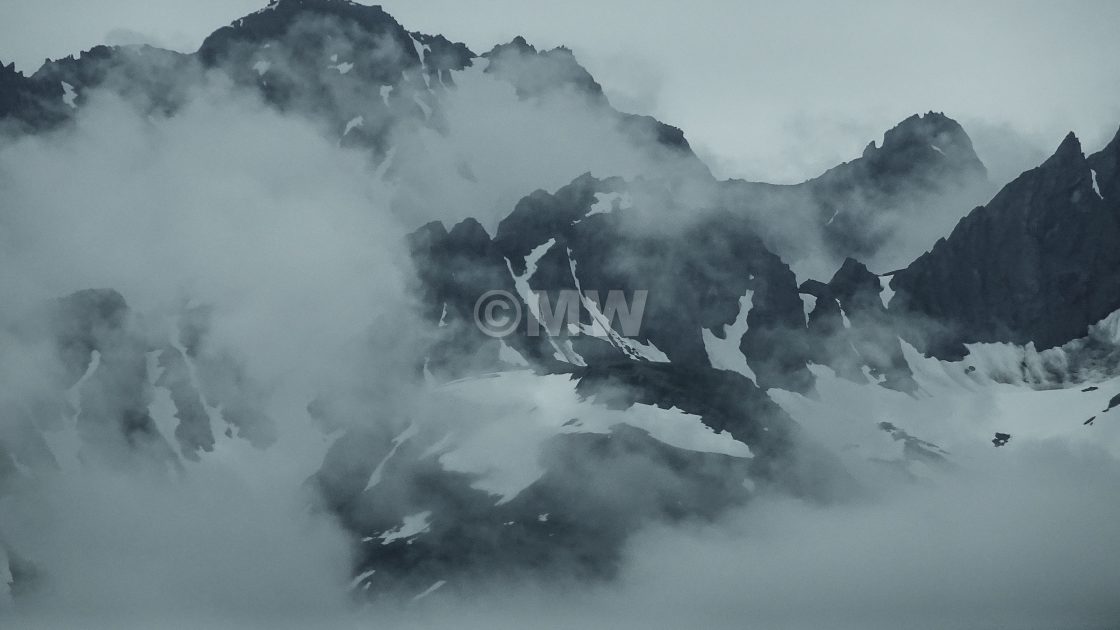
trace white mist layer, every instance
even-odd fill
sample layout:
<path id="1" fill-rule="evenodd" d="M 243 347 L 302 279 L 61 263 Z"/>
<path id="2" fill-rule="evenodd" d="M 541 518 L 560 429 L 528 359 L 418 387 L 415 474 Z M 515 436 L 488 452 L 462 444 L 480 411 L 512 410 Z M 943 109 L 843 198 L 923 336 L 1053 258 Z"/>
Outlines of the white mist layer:
<path id="1" fill-rule="evenodd" d="M 381 345 L 375 368 L 392 384 L 402 356 L 384 337 L 407 344 L 405 224 L 388 211 L 388 197 L 364 154 L 343 149 L 308 123 L 285 117 L 216 80 L 200 87 L 189 104 L 170 118 L 140 116 L 129 104 L 104 94 L 92 94 L 72 125 L 49 134 L 14 139 L 0 147 L 0 288 L 5 297 L 0 315 L 14 319 L 44 301 L 89 287 L 118 289 L 140 321 L 161 332 L 186 302 L 214 307 L 210 343 L 231 355 L 267 396 L 264 411 L 276 424 L 279 441 L 264 451 L 223 435 L 225 424 L 215 424 L 216 450 L 166 476 L 109 472 L 76 460 L 79 440 L 72 425 L 50 435 L 62 473 L 27 479 L 19 491 L 0 497 L 0 537 L 35 567 L 34 592 L 14 603 L 18 627 L 141 627 L 173 620 L 198 627 L 273 625 L 307 626 L 347 610 L 346 588 L 351 568 L 349 536 L 326 517 L 312 513 L 304 482 L 321 465 L 328 439 L 312 425 L 304 407 L 320 387 L 363 378 L 352 370 L 363 350 L 354 341 L 369 338 Z M 3 370 L 5 395 L 31 384 L 43 349 L 6 338 Z M 155 389 L 150 409 L 165 439 L 173 444 L 165 391 Z M 381 335 L 371 322 L 397 322 Z M 224 387 L 245 386 L 234 376 Z"/>

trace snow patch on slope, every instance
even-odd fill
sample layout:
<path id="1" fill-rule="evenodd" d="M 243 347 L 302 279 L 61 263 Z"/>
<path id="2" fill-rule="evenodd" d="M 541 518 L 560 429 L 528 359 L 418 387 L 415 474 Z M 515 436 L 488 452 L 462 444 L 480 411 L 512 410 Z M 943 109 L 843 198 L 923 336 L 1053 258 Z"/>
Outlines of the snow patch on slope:
<path id="1" fill-rule="evenodd" d="M 808 323 L 810 315 L 816 306 L 816 296 L 803 293 L 800 295 L 802 302 L 806 323 Z"/>
<path id="2" fill-rule="evenodd" d="M 620 193 L 614 192 L 609 193 L 595 193 L 595 200 L 590 210 L 584 217 L 596 214 L 608 213 L 616 209 L 623 210 L 632 207 L 632 202 L 629 192 Z"/>
<path id="3" fill-rule="evenodd" d="M 532 250 L 525 258 L 525 273 L 518 275 L 513 272 L 512 265 L 507 259 L 507 266 L 514 281 L 515 288 L 522 301 L 536 320 L 540 322 L 542 331 L 546 334 L 554 350 L 554 357 L 558 360 L 580 366 L 586 366 L 586 361 L 574 350 L 569 339 L 564 339 L 561 343 L 557 343 L 555 336 L 559 331 L 548 330 L 545 324 L 541 319 L 540 304 L 532 290 L 529 284 L 529 279 L 535 274 L 539 261 L 555 243 L 555 239 L 551 239 Z"/>
<path id="4" fill-rule="evenodd" d="M 61 85 L 63 89 L 63 93 L 62 100 L 64 104 L 72 108 L 76 108 L 75 100 L 77 96 L 77 94 L 74 88 L 70 83 L 63 81 Z"/>
<path id="5" fill-rule="evenodd" d="M 518 351 L 507 344 L 504 339 L 500 339 L 499 356 L 499 360 L 510 365 L 521 367 L 528 367 L 529 363 Z"/>
<path id="6" fill-rule="evenodd" d="M 645 431 L 653 438 L 676 448 L 747 458 L 752 456 L 748 446 L 735 440 L 727 433 L 717 433 L 702 423 L 699 417 L 678 410 L 638 404 L 624 410 L 613 410 L 581 399 L 571 378 L 566 375 L 538 376 L 526 371 L 515 371 L 449 383 L 435 390 L 431 399 L 460 427 L 455 446 L 438 457 L 445 470 L 477 476 L 471 487 L 496 495 L 500 504 L 510 501 L 545 474 L 538 457 L 546 440 L 565 433 L 608 433 L 616 424 L 625 424 Z M 481 409 L 466 420 L 461 412 L 463 408 Z"/>
<path id="7" fill-rule="evenodd" d="M 847 329 L 851 329 L 851 323 L 839 300 L 835 300 L 835 301 L 840 313 L 843 327 Z"/>
<path id="8" fill-rule="evenodd" d="M 336 70 L 342 75 L 344 75 L 351 71 L 354 66 L 354 64 L 350 62 L 342 62 L 340 63 L 329 65 L 328 68 Z"/>
<path id="9" fill-rule="evenodd" d="M 1040 352 L 1032 342 L 1023 346 L 1007 343 L 985 343 L 965 344 L 969 354 L 959 363 L 971 372 L 973 378 L 1004 383 L 1021 383 L 1039 387 L 1053 387 L 1105 380 L 1114 375 L 1117 358 L 1120 354 L 1120 311 L 1116 311 L 1088 328 L 1086 336 Z"/>
<path id="10" fill-rule="evenodd" d="M 415 52 L 422 65 L 424 60 L 424 49 L 421 44 L 419 40 L 413 35 L 412 40 Z"/>
<path id="11" fill-rule="evenodd" d="M 382 545 L 386 545 L 397 540 L 407 540 L 415 537 L 430 530 L 432 511 L 423 511 L 418 513 L 410 515 L 404 517 L 401 525 L 395 529 L 384 532 L 379 536 Z"/>
<path id="12" fill-rule="evenodd" d="M 889 274 L 884 275 L 880 275 L 879 280 L 881 289 L 879 295 L 885 309 L 888 307 L 891 300 L 895 294 L 895 292 L 890 286 L 890 282 L 893 276 Z"/>
<path id="13" fill-rule="evenodd" d="M 1094 325 L 1090 326 L 1089 333 L 1090 338 L 1103 343 L 1120 346 L 1120 310 L 1114 312 L 1104 319 Z"/>
<path id="14" fill-rule="evenodd" d="M 360 586 L 364 586 L 364 589 L 368 589 L 371 585 L 366 581 L 375 574 L 377 570 L 368 570 L 357 575 L 350 583 L 350 590 L 354 590 Z"/>
<path id="15" fill-rule="evenodd" d="M 428 588 L 411 599 L 411 603 L 415 603 L 432 594 L 446 584 L 446 580 L 438 580 L 430 586 Z"/>
<path id="16" fill-rule="evenodd" d="M 757 377 L 750 367 L 740 347 L 741 341 L 748 329 L 748 315 L 753 305 L 753 290 L 748 290 L 744 296 L 739 299 L 740 308 L 739 313 L 734 323 L 724 326 L 724 335 L 722 339 L 708 329 L 702 329 L 702 337 L 709 361 L 712 367 L 737 372 L 757 384 Z"/>
<path id="17" fill-rule="evenodd" d="M 348 121 L 343 132 L 343 137 L 349 133 L 354 129 L 363 126 L 364 122 L 364 117 L 359 115 Z"/>
<path id="18" fill-rule="evenodd" d="M 419 428 L 416 423 L 413 423 L 400 434 L 393 439 L 391 449 L 380 461 L 368 480 L 365 490 L 367 491 L 379 484 L 383 476 L 383 471 L 388 462 L 396 453 L 399 449 L 401 445 L 417 435 Z"/>
<path id="19" fill-rule="evenodd" d="M 805 429 L 819 443 L 830 444 L 852 470 L 867 473 L 889 463 L 906 465 L 911 473 L 921 476 L 928 462 L 907 460 L 903 443 L 881 428 L 880 423 L 886 422 L 909 435 L 934 444 L 944 451 L 949 464 L 963 465 L 991 456 L 994 432 L 1004 432 L 1014 436 L 1006 448 L 1018 448 L 1056 438 L 1075 444 L 1105 448 L 1120 457 L 1120 422 L 1097 421 L 1091 428 L 1083 423 L 1106 407 L 1110 396 L 1120 390 L 1120 376 L 1098 384 L 1099 389 L 1087 391 L 1082 387 L 1038 390 L 1022 384 L 999 383 L 968 371 L 964 363 L 947 363 L 923 356 L 903 341 L 903 351 L 920 389 L 916 396 L 876 386 L 856 383 L 838 376 L 829 368 L 811 364 L 810 369 L 816 378 L 815 398 L 772 388 L 767 394 Z"/>
<path id="20" fill-rule="evenodd" d="M 592 321 L 591 325 L 578 324 L 579 331 L 583 334 L 588 334 L 599 337 L 606 337 L 613 345 L 621 350 L 631 359 L 642 359 L 652 362 L 670 363 L 669 358 L 653 342 L 645 343 L 637 339 L 623 336 L 614 330 L 608 317 L 600 310 L 598 305 L 584 294 L 576 270 L 576 264 L 570 248 L 567 251 L 570 271 L 577 291 L 580 295 L 581 302 L 585 310 L 590 314 Z"/>

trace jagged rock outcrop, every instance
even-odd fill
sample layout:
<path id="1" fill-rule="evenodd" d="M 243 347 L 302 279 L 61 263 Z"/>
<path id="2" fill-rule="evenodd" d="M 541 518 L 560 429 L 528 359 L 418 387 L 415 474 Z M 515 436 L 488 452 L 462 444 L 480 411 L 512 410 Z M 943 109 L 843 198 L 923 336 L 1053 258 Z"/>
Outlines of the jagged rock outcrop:
<path id="1" fill-rule="evenodd" d="M 721 185 L 726 204 L 744 213 L 773 250 L 791 263 L 810 257 L 827 257 L 837 266 L 847 257 L 870 260 L 908 231 L 912 223 L 930 224 L 932 213 L 954 212 L 961 205 L 985 192 L 986 170 L 974 151 L 970 139 L 958 123 L 941 113 L 931 112 L 924 115 L 912 115 L 885 133 L 882 147 L 871 141 L 860 157 L 839 165 L 817 177 L 796 185 L 778 185 L 730 180 Z"/>
<path id="2" fill-rule="evenodd" d="M 379 6 L 368 6 L 342 0 L 272 0 L 267 7 L 244 17 L 208 36 L 199 48 L 198 56 L 205 65 L 212 66 L 225 63 L 243 47 L 255 47 L 293 36 L 297 37 L 303 46 L 294 52 L 296 57 L 316 62 L 332 45 L 350 47 L 356 54 L 354 71 L 376 82 L 387 84 L 394 83 L 403 69 L 420 67 L 421 61 L 409 32 Z M 331 43 L 335 29 L 341 29 L 348 37 L 348 41 Z M 395 46 L 390 50 L 384 49 L 387 42 Z M 312 19 L 326 24 L 309 24 Z M 385 58 L 376 58 L 377 53 L 385 53 Z"/>
<path id="3" fill-rule="evenodd" d="M 670 194 L 652 182 L 629 185 L 618 179 L 599 180 L 586 174 L 552 194 L 540 190 L 522 199 L 499 227 L 492 242 L 476 221 L 467 220 L 452 230 L 449 240 L 440 226 L 427 226 L 412 237 L 425 253 L 417 259 L 432 316 L 443 313 L 444 302 L 459 321 L 473 316 L 474 300 L 491 288 L 515 292 L 527 316 L 533 312 L 524 288 L 547 295 L 549 305 L 559 308 L 566 291 L 597 292 L 600 305 L 581 300 L 577 310 L 584 334 L 551 331 L 559 340 L 545 338 L 545 343 L 572 345 L 571 363 L 663 360 L 682 365 L 711 366 L 701 330 L 722 330 L 740 315 L 740 298 L 749 293 L 753 300 L 746 318 L 748 328 L 738 344 L 763 387 L 779 386 L 806 392 L 813 382 L 805 366 L 804 318 L 793 272 L 768 250 L 740 218 L 727 211 L 702 210 L 672 231 L 651 226 L 655 210 L 642 204 L 662 203 Z M 587 335 L 602 315 L 599 308 L 613 290 L 632 307 L 641 301 L 641 323 L 633 335 Z M 505 340 L 519 349 L 536 345 L 532 356 L 542 356 L 540 340 L 514 340 L 527 332 L 523 326 Z M 517 279 L 527 283 L 518 290 Z"/>
<path id="4" fill-rule="evenodd" d="M 828 283 L 811 280 L 803 283 L 799 291 L 815 297 L 815 305 L 808 317 L 808 346 L 815 362 L 832 367 L 839 375 L 857 382 L 867 382 L 869 376 L 887 387 L 910 393 L 917 389 L 911 370 L 904 357 L 897 332 L 881 296 L 882 290 L 880 279 L 857 260 L 848 258 Z"/>
<path id="5" fill-rule="evenodd" d="M 0 131 L 10 128 L 17 132 L 35 131 L 57 123 L 66 118 L 66 104 L 63 99 L 66 94 L 63 86 L 59 83 L 48 83 L 35 81 L 15 69 L 14 62 L 5 65 L 0 61 Z"/>
<path id="6" fill-rule="evenodd" d="M 959 358 L 965 354 L 964 343 L 980 342 L 1034 343 L 1040 351 L 1086 335 L 1089 327 L 1120 308 L 1120 198 L 1116 194 L 1116 161 L 1120 146 L 1120 135 L 1103 150 L 1086 160 L 1077 137 L 1070 133 L 1042 165 L 1026 172 L 1006 186 L 986 205 L 975 209 L 929 251 L 893 277 L 890 286 L 897 292 L 890 311 L 910 319 L 908 338 L 925 351 L 941 358 Z"/>

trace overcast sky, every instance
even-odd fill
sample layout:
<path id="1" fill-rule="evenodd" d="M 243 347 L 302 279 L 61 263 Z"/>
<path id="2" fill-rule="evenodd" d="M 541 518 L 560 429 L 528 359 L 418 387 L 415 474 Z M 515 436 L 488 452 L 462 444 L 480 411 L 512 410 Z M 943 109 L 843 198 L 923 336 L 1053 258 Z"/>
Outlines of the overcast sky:
<path id="1" fill-rule="evenodd" d="M 962 122 L 996 175 L 1033 164 L 1071 129 L 1079 134 L 1088 152 L 1101 147 L 1120 127 L 1120 58 L 1120 3 L 1113 0 L 984 2 L 788 1 L 781 4 L 730 0 L 700 0 L 686 4 L 661 0 L 570 0 L 563 2 L 428 0 L 384 0 L 383 5 L 409 29 L 442 33 L 481 52 L 520 33 L 540 48 L 568 44 L 604 86 L 615 105 L 623 110 L 651 114 L 680 128 L 719 175 L 794 182 L 858 154 L 864 145 L 910 113 L 940 110 Z M 88 0 L 0 0 L 0 59 L 30 73 L 46 58 L 75 53 L 98 43 L 150 42 L 180 50 L 193 51 L 208 32 L 264 5 L 266 0 L 97 0 L 96 7 Z"/>

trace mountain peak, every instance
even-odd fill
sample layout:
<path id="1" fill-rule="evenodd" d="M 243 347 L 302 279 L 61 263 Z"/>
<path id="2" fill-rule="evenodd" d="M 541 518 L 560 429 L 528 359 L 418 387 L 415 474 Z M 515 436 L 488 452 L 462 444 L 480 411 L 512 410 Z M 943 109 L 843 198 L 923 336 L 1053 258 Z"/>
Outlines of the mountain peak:
<path id="1" fill-rule="evenodd" d="M 396 43 L 404 57 L 413 61 L 414 65 L 420 62 L 407 31 L 379 5 L 364 5 L 345 0 L 272 0 L 266 7 L 236 20 L 231 24 L 216 31 L 206 38 L 197 52 L 204 63 L 211 65 L 228 55 L 235 42 L 257 43 L 283 37 L 292 27 L 296 20 L 305 16 L 336 19 L 347 25 L 353 25 L 373 38 L 389 38 Z"/>
<path id="2" fill-rule="evenodd" d="M 1064 138 L 1054 153 L 1042 165 L 1042 167 L 1056 167 L 1084 160 L 1081 144 L 1074 132 L 1070 131 Z"/>
<path id="3" fill-rule="evenodd" d="M 489 62 L 486 72 L 494 74 L 512 83 L 520 97 L 538 96 L 546 92 L 565 87 L 575 88 L 597 104 L 607 104 L 601 85 L 594 78 L 578 61 L 570 49 L 561 46 L 548 50 L 538 50 L 521 36 L 517 36 L 507 44 L 499 44 L 483 55 Z"/>
<path id="4" fill-rule="evenodd" d="M 523 54 L 537 54 L 537 49 L 522 36 L 518 35 L 509 42 L 505 44 L 497 44 L 488 52 L 481 56 L 488 58 L 497 56 L 511 50 L 519 52 Z"/>
<path id="5" fill-rule="evenodd" d="M 970 139 L 958 122 L 940 112 L 931 111 L 924 115 L 915 114 L 907 118 L 885 133 L 880 151 L 891 153 L 898 152 L 907 152 L 917 148 L 924 151 L 930 149 L 950 160 L 965 165 L 982 166 L 975 153 Z"/>

